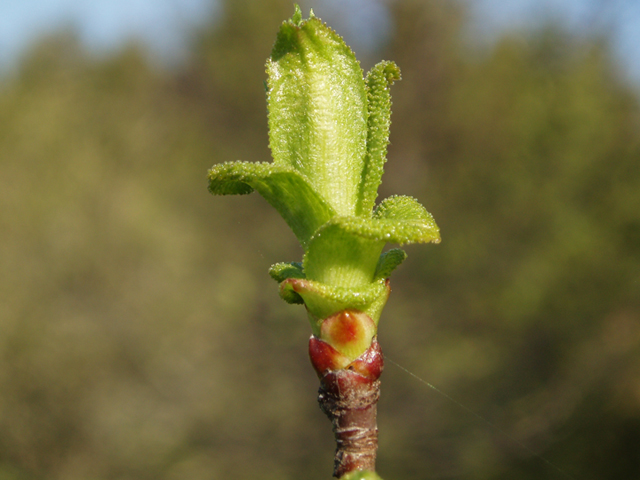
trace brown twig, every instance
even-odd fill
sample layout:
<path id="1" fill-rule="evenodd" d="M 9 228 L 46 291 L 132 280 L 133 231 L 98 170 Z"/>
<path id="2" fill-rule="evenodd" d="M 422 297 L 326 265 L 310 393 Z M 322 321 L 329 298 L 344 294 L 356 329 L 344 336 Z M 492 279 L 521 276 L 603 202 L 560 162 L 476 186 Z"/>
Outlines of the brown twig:
<path id="1" fill-rule="evenodd" d="M 331 421 L 337 445 L 336 449 L 333 475 L 338 478 L 352 471 L 361 470 L 375 471 L 375 463 L 378 445 L 377 412 L 377 403 L 380 393 L 380 376 L 383 366 L 383 355 L 375 337 L 371 346 L 366 352 L 344 369 L 318 371 L 321 381 L 318 399 L 321 409 Z M 311 359 L 315 367 L 323 364 L 317 353 L 323 349 L 318 348 L 319 339 L 312 337 L 310 344 Z"/>

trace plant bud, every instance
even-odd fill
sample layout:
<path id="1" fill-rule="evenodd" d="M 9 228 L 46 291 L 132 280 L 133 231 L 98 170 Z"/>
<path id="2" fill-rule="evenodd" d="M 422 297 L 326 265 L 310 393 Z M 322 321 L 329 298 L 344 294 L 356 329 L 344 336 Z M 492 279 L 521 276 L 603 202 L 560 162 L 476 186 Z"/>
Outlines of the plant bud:
<path id="1" fill-rule="evenodd" d="M 376 334 L 376 326 L 372 319 L 364 313 L 356 310 L 343 310 L 331 316 L 323 321 L 320 328 L 320 338 L 326 342 L 339 352 L 347 357 L 352 361 L 359 357 L 371 344 L 372 339 Z"/>

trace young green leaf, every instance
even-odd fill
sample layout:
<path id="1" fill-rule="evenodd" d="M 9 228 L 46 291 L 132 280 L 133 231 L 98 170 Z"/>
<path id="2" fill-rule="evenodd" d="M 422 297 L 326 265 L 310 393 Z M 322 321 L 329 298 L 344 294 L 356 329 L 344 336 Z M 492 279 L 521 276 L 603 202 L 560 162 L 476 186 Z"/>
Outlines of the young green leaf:
<path id="1" fill-rule="evenodd" d="M 340 215 L 354 215 L 365 154 L 367 130 L 367 102 L 362 70 L 353 53 L 340 37 L 317 18 L 299 19 L 297 10 L 293 20 L 282 24 L 270 58 L 267 63 L 268 83 L 269 137 L 274 163 L 297 171 L 306 178 L 314 190 Z"/>
<path id="2" fill-rule="evenodd" d="M 273 163 L 228 162 L 214 166 L 209 172 L 209 191 L 215 195 L 246 194 L 256 190 L 279 212 L 298 238 L 305 251 L 302 263 L 277 263 L 268 272 L 280 285 L 280 296 L 289 303 L 305 305 L 313 332 L 309 347 L 312 364 L 321 378 L 320 404 L 333 423 L 338 446 L 333 474 L 345 480 L 382 480 L 374 473 L 376 440 L 375 413 L 383 357 L 376 338 L 379 319 L 390 292 L 388 276 L 407 256 L 402 249 L 394 249 L 381 253 L 387 243 L 420 243 L 440 241 L 439 230 L 432 216 L 413 197 L 393 196 L 384 200 L 373 210 L 387 154 L 391 108 L 390 85 L 401 77 L 398 67 L 393 62 L 381 62 L 370 71 L 365 79 L 353 53 L 340 37 L 313 15 L 305 21 L 297 4 L 292 18 L 282 24 L 267 67 L 268 79 L 267 85 L 269 134 Z M 363 444 L 354 450 L 348 445 Z"/>
<path id="3" fill-rule="evenodd" d="M 385 200 L 378 206 L 372 219 L 361 217 L 334 217 L 317 231 L 310 240 L 303 261 L 304 270 L 308 279 L 336 286 L 359 286 L 372 282 L 378 268 L 380 254 L 386 243 L 421 243 L 432 242 L 436 243 L 440 242 L 439 230 L 431 215 L 413 198 L 401 196 L 393 196 Z M 397 262 L 401 261 L 399 255 L 387 260 Z M 392 268 L 390 263 L 385 265 L 384 269 L 394 268 L 400 263 L 395 263 Z"/>
<path id="4" fill-rule="evenodd" d="M 385 243 L 439 243 L 439 230 L 431 215 L 413 198 L 400 196 L 388 197 L 372 212 L 386 159 L 391 110 L 390 85 L 401 76 L 398 68 L 393 62 L 381 62 L 369 72 L 365 81 L 354 54 L 339 36 L 314 16 L 304 21 L 298 5 L 293 17 L 282 24 L 270 58 L 267 63 L 270 142 L 274 163 L 229 162 L 214 166 L 209 173 L 209 190 L 214 194 L 247 194 L 256 189 L 279 212 L 298 238 L 305 251 L 302 264 L 275 264 L 269 272 L 281 285 L 281 297 L 290 303 L 304 303 L 313 322 L 319 322 L 342 309 L 356 309 L 366 312 L 376 324 L 388 295 L 387 278 L 407 255 L 397 248 L 381 255 Z"/>
<path id="5" fill-rule="evenodd" d="M 249 193 L 255 189 L 279 212 L 304 247 L 317 229 L 335 214 L 331 206 L 326 203 L 300 174 L 287 168 L 268 163 L 234 162 L 227 162 L 213 167 L 209 172 L 209 191 L 214 194 L 222 195 L 229 194 L 244 194 Z"/>
<path id="6" fill-rule="evenodd" d="M 410 243 L 440 243 L 440 234 L 439 229 L 432 215 L 414 198 L 406 196 L 391 196 L 380 203 L 374 212 L 373 218 L 377 221 L 378 229 L 385 232 L 384 237 L 388 242 L 401 244 Z"/>
<path id="7" fill-rule="evenodd" d="M 306 279 L 300 262 L 292 262 L 290 263 L 279 263 L 272 265 L 269 271 L 270 276 L 279 283 L 281 283 L 290 278 L 297 279 Z M 294 291 L 290 289 L 281 289 L 280 292 L 281 297 L 288 303 L 293 304 L 304 304 L 304 301 L 302 297 Z"/>
<path id="8" fill-rule="evenodd" d="M 388 282 L 382 279 L 359 288 L 352 288 L 336 287 L 309 280 L 294 278 L 289 278 L 280 283 L 280 294 L 283 299 L 289 298 L 292 292 L 297 294 L 304 299 L 304 303 L 307 309 L 314 335 L 320 336 L 320 327 L 324 319 L 340 311 L 347 309 L 356 309 L 365 313 L 377 324 L 389 294 Z"/>
<path id="9" fill-rule="evenodd" d="M 388 278 L 392 272 L 396 268 L 408 257 L 404 250 L 397 248 L 388 251 L 382 254 L 379 259 L 374 276 L 376 280 Z"/>
<path id="10" fill-rule="evenodd" d="M 359 201 L 356 214 L 369 216 L 374 205 L 383 172 L 383 168 L 386 161 L 387 148 L 389 141 L 389 136 L 391 109 L 390 87 L 395 81 L 400 79 L 400 70 L 394 62 L 383 61 L 374 66 L 367 75 L 366 80 L 368 112 L 368 125 L 367 150 L 360 189 Z"/>
<path id="11" fill-rule="evenodd" d="M 372 220 L 356 217 L 336 217 L 318 230 L 311 239 L 303 261 L 305 272 L 309 279 L 330 285 L 346 287 L 358 287 L 372 282 L 379 256 L 385 244 L 384 240 L 375 236 L 361 235 L 370 229 Z"/>

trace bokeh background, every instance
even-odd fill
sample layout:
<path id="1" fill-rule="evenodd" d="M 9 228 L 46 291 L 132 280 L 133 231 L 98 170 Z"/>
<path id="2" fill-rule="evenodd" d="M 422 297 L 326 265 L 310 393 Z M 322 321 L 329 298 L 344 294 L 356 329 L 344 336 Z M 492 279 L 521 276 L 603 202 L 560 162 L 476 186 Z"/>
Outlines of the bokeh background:
<path id="1" fill-rule="evenodd" d="M 59 11 L 66 24 L 32 21 L 18 49 L 18 36 L 6 35 L 0 89 L 0 480 L 88 480 L 329 479 L 334 445 L 329 425 L 316 404 L 317 380 L 306 355 L 309 328 L 303 309 L 282 303 L 266 270 L 274 262 L 299 260 L 302 252 L 284 222 L 258 195 L 213 198 L 206 191 L 206 170 L 214 163 L 229 160 L 269 161 L 263 68 L 279 25 L 293 10 L 290 0 L 190 0 L 162 16 L 139 1 L 115 2 L 130 22 L 117 37 L 126 41 L 109 50 L 113 31 L 66 14 L 70 2 L 32 2 L 45 19 Z M 443 232 L 441 245 L 408 246 L 409 258 L 392 277 L 393 293 L 381 320 L 380 341 L 387 356 L 456 400 L 463 408 L 390 363 L 386 367 L 379 410 L 380 444 L 378 471 L 387 479 L 640 479 L 640 93 L 632 31 L 634 2 L 589 2 L 576 18 L 553 11 L 553 1 L 517 19 L 497 2 L 430 0 L 368 2 L 319 0 L 301 3 L 306 17 L 309 7 L 343 34 L 367 69 L 382 58 L 396 60 L 404 79 L 395 85 L 392 139 L 380 197 L 396 193 L 415 196 L 433 213 Z M 15 28 L 16 2 L 0 3 L 2 32 Z M 86 0 L 87 18 L 108 19 L 111 11 Z"/>

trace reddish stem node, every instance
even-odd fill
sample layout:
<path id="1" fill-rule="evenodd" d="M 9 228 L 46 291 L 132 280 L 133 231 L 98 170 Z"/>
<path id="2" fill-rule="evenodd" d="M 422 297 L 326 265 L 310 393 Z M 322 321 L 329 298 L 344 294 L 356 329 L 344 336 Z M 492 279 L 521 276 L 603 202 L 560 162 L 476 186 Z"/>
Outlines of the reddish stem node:
<path id="1" fill-rule="evenodd" d="M 310 341 L 310 355 L 312 363 L 321 380 L 318 399 L 321 409 L 331 421 L 337 445 L 336 449 L 333 475 L 338 478 L 352 471 L 359 470 L 375 471 L 375 462 L 378 444 L 377 413 L 377 403 L 380 393 L 380 384 L 379 377 L 383 369 L 383 354 L 375 337 L 369 349 L 345 368 L 339 369 L 331 369 L 337 362 L 333 362 L 334 349 L 318 338 L 312 337 Z"/>

